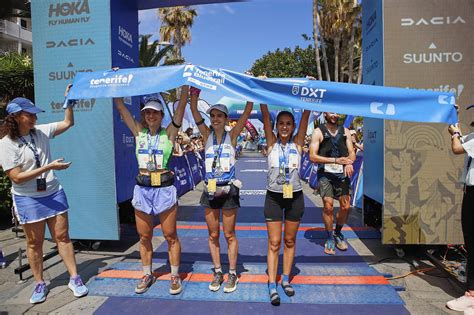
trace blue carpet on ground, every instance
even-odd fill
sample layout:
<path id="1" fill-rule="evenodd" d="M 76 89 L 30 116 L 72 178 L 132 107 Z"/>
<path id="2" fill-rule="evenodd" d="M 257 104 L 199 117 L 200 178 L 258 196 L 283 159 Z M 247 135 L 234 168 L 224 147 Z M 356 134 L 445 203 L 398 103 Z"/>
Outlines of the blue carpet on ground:
<path id="1" fill-rule="evenodd" d="M 278 314 L 351 314 L 408 314 L 402 300 L 394 288 L 385 282 L 368 281 L 356 283 L 374 283 L 372 284 L 335 284 L 333 277 L 369 277 L 379 278 L 380 274 L 366 263 L 350 245 L 346 252 L 339 251 L 333 256 L 324 255 L 325 231 L 307 229 L 299 232 L 292 275 L 309 279 L 326 277 L 329 284 L 301 284 L 296 281 L 293 285 L 297 294 L 289 299 L 278 286 L 283 305 L 277 308 L 270 305 L 265 275 L 267 268 L 267 232 L 258 228 L 238 230 L 239 251 L 237 272 L 248 279 L 260 279 L 256 281 L 242 280 L 235 292 L 226 295 L 222 290 L 213 293 L 208 289 L 207 276 L 212 273 L 212 264 L 208 246 L 207 230 L 203 228 L 184 228 L 178 230 L 182 247 L 180 272 L 191 275 L 191 281 L 187 279 L 183 281 L 183 292 L 175 296 L 168 294 L 169 282 L 160 279 L 145 294 L 135 294 L 134 289 L 142 267 L 138 260 L 117 263 L 109 266 L 104 274 L 93 278 L 88 283 L 89 295 L 108 296 L 108 300 L 97 310 L 96 314 L 128 313 L 193 314 Z M 237 177 L 243 181 L 244 185 L 241 203 L 237 221 L 239 226 L 261 227 L 265 225 L 263 210 L 266 176 L 266 158 L 241 158 L 237 165 Z M 204 210 L 199 206 L 180 206 L 178 214 L 178 225 L 188 226 L 197 225 L 205 227 Z M 321 228 L 321 208 L 316 207 L 305 195 L 306 208 L 301 227 Z M 153 269 L 157 272 L 169 273 L 167 244 L 164 243 L 153 252 Z M 352 231 L 345 231 L 346 238 L 370 238 L 381 237 L 378 231 L 361 229 Z M 226 254 L 226 242 L 221 232 L 221 256 L 223 271 L 228 272 L 228 258 Z M 282 255 L 279 256 L 279 275 L 282 267 Z M 155 229 L 154 236 L 161 236 L 161 229 Z"/>
<path id="2" fill-rule="evenodd" d="M 257 315 L 286 314 L 327 314 L 352 315 L 365 314 L 404 315 L 409 313 L 403 305 L 353 304 L 282 304 L 278 307 L 274 307 L 268 303 L 246 303 L 224 302 L 198 301 L 170 300 L 154 299 L 140 299 L 111 297 L 101 306 L 96 310 L 95 314 L 102 315 L 116 315 L 119 309 L 120 313 L 133 314 L 154 314 L 158 312 L 162 315 L 191 314 L 221 315 L 224 311 L 226 315 L 230 315 L 253 314 Z"/>

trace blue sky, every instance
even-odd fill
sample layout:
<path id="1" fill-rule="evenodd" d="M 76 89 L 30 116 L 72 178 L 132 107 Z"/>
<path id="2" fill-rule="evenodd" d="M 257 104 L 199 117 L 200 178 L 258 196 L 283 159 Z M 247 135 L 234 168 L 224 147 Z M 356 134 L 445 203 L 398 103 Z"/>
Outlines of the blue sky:
<path id="1" fill-rule="evenodd" d="M 192 42 L 183 48 L 183 54 L 187 62 L 213 68 L 223 68 L 240 72 L 248 70 L 256 60 L 269 51 L 273 51 L 279 48 L 289 47 L 293 48 L 297 45 L 305 47 L 310 43 L 303 40 L 301 34 L 305 33 L 311 36 L 312 30 L 312 0 L 255 0 L 250 2 L 214 4 L 195 6 L 199 13 L 191 30 Z M 154 34 L 153 39 L 158 39 L 160 23 L 156 13 L 156 9 L 140 11 L 139 16 L 140 23 L 139 28 L 140 34 Z"/>

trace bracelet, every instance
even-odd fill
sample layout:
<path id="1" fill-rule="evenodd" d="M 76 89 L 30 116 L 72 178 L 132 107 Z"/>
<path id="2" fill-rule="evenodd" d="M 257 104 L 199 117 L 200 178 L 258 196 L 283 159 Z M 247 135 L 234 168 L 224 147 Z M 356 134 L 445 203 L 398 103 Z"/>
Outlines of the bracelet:
<path id="1" fill-rule="evenodd" d="M 181 124 L 179 125 L 175 123 L 175 122 L 173 118 L 172 121 L 171 120 L 173 126 L 177 128 L 177 129 L 181 128 Z"/>
<path id="2" fill-rule="evenodd" d="M 196 125 L 197 126 L 198 126 L 204 123 L 206 121 L 204 120 L 206 119 L 202 118 L 203 119 L 195 123 Z"/>
<path id="3" fill-rule="evenodd" d="M 461 137 L 461 134 L 459 132 L 454 132 L 451 138 L 454 139 L 455 137 L 459 137 L 457 138 Z"/>
<path id="4" fill-rule="evenodd" d="M 337 158 L 334 158 L 334 164 L 336 164 Z"/>

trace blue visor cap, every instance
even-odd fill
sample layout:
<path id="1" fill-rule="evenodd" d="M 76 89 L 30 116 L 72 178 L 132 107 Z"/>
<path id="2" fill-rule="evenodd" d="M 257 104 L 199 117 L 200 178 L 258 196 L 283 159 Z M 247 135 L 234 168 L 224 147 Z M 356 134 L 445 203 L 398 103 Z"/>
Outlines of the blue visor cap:
<path id="1" fill-rule="evenodd" d="M 27 99 L 26 98 L 18 97 L 9 102 L 6 108 L 8 114 L 11 114 L 23 111 L 33 114 L 36 114 L 45 111 L 34 105 L 34 103 Z"/>

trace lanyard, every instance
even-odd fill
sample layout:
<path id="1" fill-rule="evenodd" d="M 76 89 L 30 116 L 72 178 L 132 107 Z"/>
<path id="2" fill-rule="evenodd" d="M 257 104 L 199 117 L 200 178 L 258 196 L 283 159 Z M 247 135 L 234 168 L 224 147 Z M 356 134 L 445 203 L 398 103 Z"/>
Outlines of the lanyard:
<path id="1" fill-rule="evenodd" d="M 150 130 L 148 130 L 147 135 L 148 145 L 148 149 L 149 161 L 151 161 L 153 160 L 155 168 L 156 166 L 156 157 L 154 153 L 156 152 L 157 146 L 159 143 L 160 138 L 161 128 L 160 128 L 157 133 L 155 138 L 155 142 L 153 146 L 151 144 L 151 139 Z"/>
<path id="2" fill-rule="evenodd" d="M 280 176 L 285 176 L 286 182 L 287 183 L 289 183 L 289 170 L 288 166 L 289 162 L 289 148 L 291 144 L 291 141 L 287 143 L 284 151 L 280 141 L 279 139 L 277 143 L 278 144 L 279 150 L 279 170 Z"/>
<path id="3" fill-rule="evenodd" d="M 40 159 L 39 158 L 39 154 L 36 146 L 35 143 L 32 132 L 30 130 L 30 133 L 31 143 L 28 143 L 21 135 L 19 138 L 23 143 L 24 144 L 33 152 L 37 168 L 41 167 Z"/>
<path id="4" fill-rule="evenodd" d="M 225 141 L 227 132 L 225 131 L 224 130 L 224 134 L 219 145 L 217 144 L 217 138 L 215 132 L 213 132 L 213 143 L 214 157 L 212 165 L 212 172 L 214 173 L 215 170 L 218 165 L 220 168 L 220 157 L 222 153 L 223 149 L 223 145 Z M 218 145 L 218 148 L 216 152 L 215 147 Z"/>

